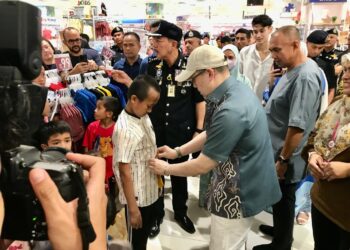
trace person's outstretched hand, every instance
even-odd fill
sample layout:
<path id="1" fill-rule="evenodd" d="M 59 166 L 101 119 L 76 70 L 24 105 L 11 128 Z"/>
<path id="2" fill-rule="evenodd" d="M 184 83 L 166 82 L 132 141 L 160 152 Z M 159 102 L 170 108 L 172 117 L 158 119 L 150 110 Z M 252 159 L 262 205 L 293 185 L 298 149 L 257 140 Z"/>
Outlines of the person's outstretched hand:
<path id="1" fill-rule="evenodd" d="M 50 242 L 55 250 L 82 249 L 82 241 L 80 231 L 77 222 L 77 215 L 76 211 L 77 205 L 77 199 L 70 202 L 65 202 L 59 193 L 57 187 L 45 170 L 41 169 L 34 169 L 30 171 L 29 178 L 34 191 L 44 210 L 48 227 L 48 234 Z M 68 153 L 66 158 L 79 164 L 90 173 L 86 185 L 89 202 L 90 218 L 96 234 L 96 238 L 94 242 L 90 244 L 90 250 L 99 249 L 106 249 L 106 214 L 107 198 L 105 194 L 104 184 L 105 172 L 105 163 L 102 158 L 78 154 Z"/>

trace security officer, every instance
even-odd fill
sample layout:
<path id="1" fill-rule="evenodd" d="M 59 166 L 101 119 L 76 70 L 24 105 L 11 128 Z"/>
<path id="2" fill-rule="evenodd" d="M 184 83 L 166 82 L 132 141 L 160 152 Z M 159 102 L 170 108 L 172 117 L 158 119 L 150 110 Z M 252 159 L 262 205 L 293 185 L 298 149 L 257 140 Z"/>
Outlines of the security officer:
<path id="1" fill-rule="evenodd" d="M 124 57 L 123 52 L 123 44 L 124 32 L 122 27 L 118 26 L 111 31 L 111 35 L 114 42 L 115 44 L 109 48 L 115 52 L 115 54 L 112 59 L 111 64 L 113 65 L 122 58 Z"/>
<path id="2" fill-rule="evenodd" d="M 326 31 L 328 34 L 328 42 L 320 56 L 323 59 L 327 62 L 331 62 L 334 67 L 339 61 L 338 56 L 343 52 L 335 48 L 338 42 L 338 30 L 335 28 L 333 28 Z"/>
<path id="3" fill-rule="evenodd" d="M 198 31 L 194 30 L 189 30 L 189 31 L 185 33 L 184 38 L 185 45 L 187 53 L 187 56 L 189 56 L 194 49 L 200 46 L 201 46 L 201 35 Z"/>
<path id="4" fill-rule="evenodd" d="M 167 145 L 171 147 L 176 147 L 191 140 L 195 134 L 202 132 L 205 112 L 205 103 L 203 98 L 197 90 L 193 86 L 192 82 L 188 81 L 181 83 L 175 81 L 175 77 L 186 68 L 187 60 L 179 49 L 180 42 L 182 38 L 182 30 L 174 24 L 161 20 L 157 29 L 148 35 L 154 37 L 154 49 L 157 54 L 157 58 L 150 58 L 147 69 L 147 74 L 155 77 L 161 88 L 161 96 L 159 101 L 150 115 L 155 131 L 157 142 L 157 146 Z M 186 203 L 188 198 L 186 177 L 181 177 L 171 176 L 171 182 L 172 186 L 174 217 L 177 223 L 186 231 L 190 233 L 194 233 L 195 229 L 192 222 L 187 216 L 187 208 Z M 164 199 L 162 196 L 159 201 L 159 210 L 158 219 L 151 231 L 150 237 L 155 236 L 159 233 L 159 226 L 164 215 Z M 182 162 L 188 160 L 188 157 L 183 157 L 180 155 L 172 163 Z"/>

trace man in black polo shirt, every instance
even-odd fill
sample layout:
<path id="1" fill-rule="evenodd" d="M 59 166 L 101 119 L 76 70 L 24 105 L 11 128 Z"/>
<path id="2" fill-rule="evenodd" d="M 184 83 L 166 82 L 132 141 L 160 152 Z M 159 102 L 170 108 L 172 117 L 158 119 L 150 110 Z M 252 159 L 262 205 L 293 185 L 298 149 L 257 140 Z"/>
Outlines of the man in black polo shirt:
<path id="1" fill-rule="evenodd" d="M 76 28 L 68 27 L 63 30 L 63 39 L 64 44 L 68 47 L 69 53 L 73 68 L 69 73 L 71 75 L 85 73 L 89 71 L 99 70 L 104 68 L 102 61 L 96 50 L 81 47 L 81 41 L 80 32 Z"/>

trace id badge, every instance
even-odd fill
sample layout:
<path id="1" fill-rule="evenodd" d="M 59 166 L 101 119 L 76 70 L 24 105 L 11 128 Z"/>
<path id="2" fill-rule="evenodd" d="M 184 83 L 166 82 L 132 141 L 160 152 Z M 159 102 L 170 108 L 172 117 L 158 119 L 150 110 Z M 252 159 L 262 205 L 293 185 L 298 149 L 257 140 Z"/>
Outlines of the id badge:
<path id="1" fill-rule="evenodd" d="M 168 97 L 175 97 L 175 85 L 168 85 Z"/>

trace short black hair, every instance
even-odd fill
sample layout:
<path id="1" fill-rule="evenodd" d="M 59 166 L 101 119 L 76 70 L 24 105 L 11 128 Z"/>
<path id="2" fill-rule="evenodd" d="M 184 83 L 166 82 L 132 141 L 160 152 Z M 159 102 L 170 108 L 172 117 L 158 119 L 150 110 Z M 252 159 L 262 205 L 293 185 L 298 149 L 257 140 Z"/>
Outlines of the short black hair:
<path id="1" fill-rule="evenodd" d="M 56 134 L 58 134 L 69 133 L 71 136 L 71 130 L 69 125 L 65 121 L 59 120 L 61 121 L 52 121 L 45 124 L 39 129 L 39 136 L 40 144 L 48 144 L 50 137 Z"/>
<path id="2" fill-rule="evenodd" d="M 89 44 L 90 38 L 87 34 L 83 33 L 80 33 L 80 37 L 86 40 L 87 44 L 88 42 Z"/>
<path id="3" fill-rule="evenodd" d="M 241 28 L 237 30 L 235 34 L 238 35 L 236 34 L 241 33 L 245 34 L 248 39 L 252 38 L 251 37 L 251 31 L 244 28 Z"/>
<path id="4" fill-rule="evenodd" d="M 113 113 L 112 120 L 116 121 L 117 120 L 120 113 L 121 113 L 122 109 L 121 103 L 119 99 L 115 97 L 105 96 L 103 96 L 98 100 L 103 102 L 103 106 L 105 107 L 106 111 L 111 112 Z"/>
<path id="5" fill-rule="evenodd" d="M 124 37 L 129 35 L 134 36 L 139 43 L 140 43 L 140 36 L 135 32 L 126 32 L 125 34 L 124 32 Z"/>
<path id="6" fill-rule="evenodd" d="M 150 88 L 154 88 L 159 94 L 160 92 L 160 87 L 156 80 L 152 77 L 148 75 L 138 75 L 133 81 L 129 89 L 128 90 L 128 99 L 129 101 L 134 94 L 140 101 L 144 101 L 148 96 L 148 92 Z"/>
<path id="7" fill-rule="evenodd" d="M 232 39 L 228 36 L 225 36 L 221 37 L 220 41 L 222 42 L 220 43 L 232 43 Z"/>
<path id="8" fill-rule="evenodd" d="M 264 26 L 262 27 L 272 26 L 273 22 L 273 21 L 268 15 L 262 14 L 264 15 L 259 15 L 253 18 L 252 22 L 252 26 L 259 25 Z"/>

